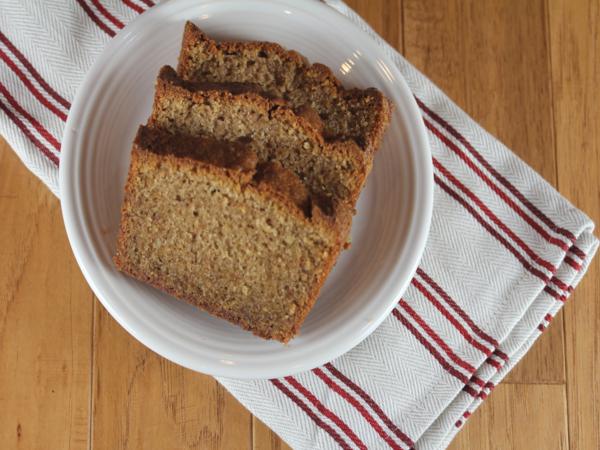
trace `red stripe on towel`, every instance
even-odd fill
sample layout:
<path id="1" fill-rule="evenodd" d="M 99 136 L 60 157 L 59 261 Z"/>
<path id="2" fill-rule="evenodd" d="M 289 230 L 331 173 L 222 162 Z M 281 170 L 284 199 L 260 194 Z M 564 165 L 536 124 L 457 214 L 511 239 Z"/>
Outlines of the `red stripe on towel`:
<path id="1" fill-rule="evenodd" d="M 367 449 L 366 445 L 358 437 L 341 418 L 328 408 L 311 392 L 292 376 L 289 376 L 284 379 L 299 392 L 310 402 L 315 406 L 320 413 L 327 417 L 333 422 L 361 449 Z"/>
<path id="2" fill-rule="evenodd" d="M 53 89 L 49 85 L 29 61 L 16 47 L 0 30 L 0 40 L 9 50 L 20 61 L 33 77 L 41 86 L 50 95 L 59 103 L 64 106 L 67 110 L 71 108 L 71 104 Z"/>
<path id="3" fill-rule="evenodd" d="M 410 447 L 414 447 L 414 442 L 403 432 L 401 431 L 385 413 L 381 407 L 369 396 L 367 392 L 350 379 L 338 369 L 330 363 L 326 363 L 324 367 L 335 377 L 347 386 L 363 399 L 385 424 L 389 430 Z"/>
<path id="4" fill-rule="evenodd" d="M 134 3 L 130 0 L 122 0 L 124 4 L 139 14 L 143 13 L 145 10 L 145 9 L 138 5 Z"/>
<path id="5" fill-rule="evenodd" d="M 549 242 L 565 251 L 569 250 L 569 245 L 562 240 L 552 236 L 535 221 L 522 210 L 505 192 L 501 190 L 483 173 L 481 169 L 474 164 L 460 149 L 458 146 L 442 133 L 429 121 L 425 120 L 424 122 L 427 128 L 448 148 L 458 155 L 469 168 L 479 176 L 497 195 L 527 223 L 537 232 Z"/>
<path id="6" fill-rule="evenodd" d="M 497 226 L 507 235 L 537 264 L 548 270 L 552 273 L 556 273 L 556 268 L 549 262 L 545 260 L 538 255 L 513 231 L 505 224 L 485 205 L 483 201 L 479 198 L 461 182 L 442 164 L 435 158 L 433 158 L 434 167 L 436 167 L 444 176 L 447 179 L 459 189 L 482 210 L 484 214 L 490 218 L 493 223 Z"/>
<path id="7" fill-rule="evenodd" d="M 576 240 L 574 234 L 567 230 L 558 226 L 546 215 L 540 210 L 513 185 L 490 164 L 474 147 L 470 142 L 445 120 L 431 109 L 422 101 L 417 97 L 415 97 L 417 102 L 421 109 L 459 141 L 483 167 L 515 197 L 528 209 L 549 228 L 554 232 L 566 237 L 573 242 Z M 586 257 L 585 253 L 576 247 L 574 247 L 573 252 L 582 259 Z"/>
<path id="8" fill-rule="evenodd" d="M 459 306 L 441 286 L 437 283 L 426 273 L 419 267 L 417 270 L 417 274 L 455 311 L 467 324 L 475 334 L 495 347 L 499 346 L 498 341 L 486 333 L 480 328 L 473 321 L 464 310 L 462 310 Z"/>
<path id="9" fill-rule="evenodd" d="M 531 265 L 509 242 L 494 229 L 478 214 L 476 210 L 463 199 L 436 175 L 434 175 L 435 182 L 449 195 L 465 208 L 474 218 L 514 256 L 522 264 L 524 268 L 537 277 L 541 279 L 544 283 L 548 283 L 550 279 L 544 274 L 536 268 Z"/>
<path id="10" fill-rule="evenodd" d="M 450 359 L 459 366 L 466 370 L 471 374 L 475 372 L 476 369 L 466 361 L 460 358 L 441 338 L 416 312 L 405 300 L 402 300 L 398 303 L 411 317 L 425 332 L 436 343 L 441 347 Z"/>
<path id="11" fill-rule="evenodd" d="M 412 283 L 433 305 L 460 333 L 468 343 L 488 356 L 492 354 L 493 350 L 490 349 L 482 344 L 471 336 L 468 332 L 458 320 L 450 314 L 446 308 L 440 303 L 438 299 L 433 296 L 419 281 L 413 278 Z"/>
<path id="12" fill-rule="evenodd" d="M 401 450 L 401 449 L 381 427 L 373 417 L 369 413 L 360 402 L 359 402 L 351 395 L 343 389 L 329 377 L 319 368 L 317 368 L 312 370 L 325 384 L 356 409 L 369 424 L 390 447 L 394 449 Z"/>
<path id="13" fill-rule="evenodd" d="M 116 32 L 106 25 L 95 13 L 84 0 L 76 0 L 77 2 L 92 21 L 103 31 L 111 37 L 114 37 L 116 34 Z"/>
<path id="14" fill-rule="evenodd" d="M 3 103 L 0 98 L 0 107 L 15 124 L 24 134 L 36 147 L 36 148 L 56 166 L 59 167 L 59 161 L 57 157 L 35 137 L 22 121 Z"/>
<path id="15" fill-rule="evenodd" d="M 5 52 L 0 49 L 0 59 L 4 60 L 7 65 L 17 76 L 27 88 L 36 98 L 39 102 L 63 121 L 66 121 L 67 115 L 45 98 L 42 94 L 36 87 L 26 76 L 19 68 L 8 56 Z"/>
<path id="16" fill-rule="evenodd" d="M 5 84 L 0 83 L 0 92 L 17 112 L 33 126 L 44 139 L 48 142 L 58 151 L 60 151 L 60 144 L 56 138 L 49 132 L 15 100 L 13 96 L 9 92 L 4 85 Z"/>
<path id="17" fill-rule="evenodd" d="M 351 448 L 333 428 L 322 420 L 299 398 L 277 379 L 271 379 L 271 383 L 284 394 L 301 409 L 304 411 L 311 420 L 330 435 L 343 449 L 351 450 Z"/>
<path id="18" fill-rule="evenodd" d="M 392 312 L 395 318 L 411 332 L 415 337 L 427 350 L 440 364 L 447 372 L 466 385 L 468 384 L 469 380 L 466 376 L 457 370 L 443 358 L 443 357 L 432 344 L 425 339 L 408 319 L 406 319 L 396 308 L 392 310 Z"/>
<path id="19" fill-rule="evenodd" d="M 112 23 L 120 29 L 121 29 L 125 26 L 123 22 L 122 22 L 109 12 L 99 0 L 91 0 L 92 4 L 96 7 L 98 11 Z"/>

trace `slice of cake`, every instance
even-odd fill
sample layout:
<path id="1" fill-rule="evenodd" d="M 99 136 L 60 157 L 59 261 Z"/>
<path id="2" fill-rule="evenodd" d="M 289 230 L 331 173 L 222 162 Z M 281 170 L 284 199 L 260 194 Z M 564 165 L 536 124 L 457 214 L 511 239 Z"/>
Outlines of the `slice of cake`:
<path id="1" fill-rule="evenodd" d="M 391 103 L 375 88 L 363 89 L 345 89 L 329 68 L 321 64 L 309 64 L 303 56 L 294 51 L 288 51 L 278 44 L 267 42 L 216 42 L 204 34 L 197 26 L 188 21 L 185 27 L 177 71 L 183 79 L 207 82 L 232 82 L 255 83 L 266 95 L 286 99 L 293 108 L 308 106 L 315 110 L 323 121 L 323 132 L 327 140 L 353 140 L 370 155 L 378 148 L 390 119 Z"/>
<path id="2" fill-rule="evenodd" d="M 317 199 L 311 197 L 303 183 L 292 173 L 277 163 L 257 164 L 257 155 L 244 142 L 223 142 L 211 138 L 176 136 L 157 129 L 141 127 L 134 142 L 122 211 L 115 261 L 121 271 L 244 328 L 261 337 L 286 342 L 294 336 L 311 308 L 345 241 L 345 237 L 332 217 L 324 212 Z"/>
<path id="3" fill-rule="evenodd" d="M 307 109 L 297 114 L 283 102 L 269 99 L 252 91 L 250 86 L 242 84 L 211 84 L 182 81 L 171 67 L 162 68 L 157 81 L 154 105 L 148 124 L 175 134 L 179 133 L 192 136 L 207 135 L 218 139 L 231 140 L 246 139 L 257 154 L 259 162 L 277 161 L 300 177 L 306 184 L 312 194 L 351 205 L 355 204 L 370 169 L 370 160 L 353 141 L 326 142 L 321 133 L 321 121 Z"/>

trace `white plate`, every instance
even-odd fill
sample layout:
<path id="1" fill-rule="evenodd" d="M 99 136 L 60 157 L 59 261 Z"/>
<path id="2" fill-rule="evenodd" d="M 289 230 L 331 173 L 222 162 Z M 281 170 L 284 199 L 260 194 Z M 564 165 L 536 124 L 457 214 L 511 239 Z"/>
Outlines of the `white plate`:
<path id="1" fill-rule="evenodd" d="M 75 256 L 90 286 L 109 312 L 127 331 L 152 350 L 185 367 L 213 375 L 241 378 L 263 378 L 283 376 L 316 367 L 345 353 L 367 337 L 388 315 L 409 283 L 423 252 L 430 223 L 433 196 L 431 159 L 426 133 L 413 97 L 395 66 L 369 37 L 341 15 L 317 1 L 296 1 L 220 0 L 214 1 L 180 0 L 163 3 L 133 21 L 112 40 L 89 72 L 75 99 L 66 126 L 60 164 L 60 188 L 64 221 Z M 352 231 L 352 249 L 343 253 L 322 290 L 319 300 L 302 327 L 301 334 L 287 345 L 263 340 L 119 273 L 112 264 L 124 183 L 128 167 L 131 144 L 138 125 L 145 122 L 150 113 L 155 78 L 161 65 L 176 63 L 185 20 L 192 20 L 211 36 L 218 38 L 276 41 L 332 68 L 346 86 L 377 87 L 395 103 L 395 111 L 382 148 L 376 156 L 374 167 L 360 200 Z"/>

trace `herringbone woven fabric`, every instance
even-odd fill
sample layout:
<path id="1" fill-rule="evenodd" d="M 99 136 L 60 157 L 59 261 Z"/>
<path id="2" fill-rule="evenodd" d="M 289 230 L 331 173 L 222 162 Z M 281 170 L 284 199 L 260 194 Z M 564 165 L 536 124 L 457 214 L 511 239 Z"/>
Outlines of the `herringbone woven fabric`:
<path id="1" fill-rule="evenodd" d="M 582 277 L 598 246 L 592 222 L 514 155 L 467 116 L 438 89 L 375 34 L 360 18 L 341 1 L 329 0 L 329 4 L 375 38 L 400 68 L 418 102 L 429 134 L 435 169 L 435 208 L 428 246 L 413 282 L 393 312 L 373 335 L 347 354 L 326 365 L 300 375 L 265 381 L 220 380 L 241 402 L 296 449 L 369 448 L 436 449 L 445 447 L 477 406 L 522 357 L 547 326 Z M 86 71 L 108 41 L 122 26 L 153 5 L 152 0 L 0 0 L 0 131 L 27 166 L 59 196 L 57 181 L 61 137 L 70 102 Z"/>

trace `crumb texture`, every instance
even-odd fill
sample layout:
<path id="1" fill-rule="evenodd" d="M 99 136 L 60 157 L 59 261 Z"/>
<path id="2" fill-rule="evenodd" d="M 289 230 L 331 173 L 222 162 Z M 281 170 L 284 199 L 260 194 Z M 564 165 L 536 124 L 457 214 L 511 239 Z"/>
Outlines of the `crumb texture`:
<path id="1" fill-rule="evenodd" d="M 339 249 L 337 234 L 325 223 L 311 220 L 292 202 L 285 202 L 285 195 L 278 197 L 272 189 L 281 183 L 273 180 L 274 175 L 257 174 L 243 182 L 230 173 L 233 169 L 222 168 L 193 159 L 161 155 L 136 146 L 133 151 L 131 168 L 123 210 L 116 262 L 120 269 L 132 275 L 210 312 L 238 324 L 260 336 L 286 341 L 293 336 L 312 305 Z"/>

